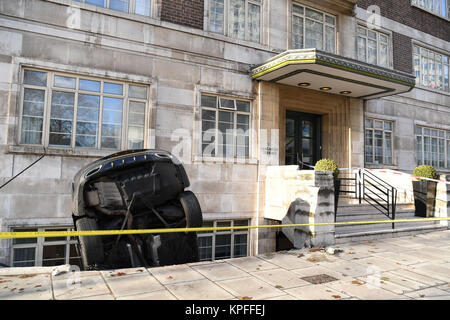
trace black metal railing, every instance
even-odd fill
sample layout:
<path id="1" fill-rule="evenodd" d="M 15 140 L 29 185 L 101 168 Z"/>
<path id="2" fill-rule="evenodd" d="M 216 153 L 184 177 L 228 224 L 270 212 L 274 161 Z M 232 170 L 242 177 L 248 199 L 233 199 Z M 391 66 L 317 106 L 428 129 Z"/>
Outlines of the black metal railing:
<path id="1" fill-rule="evenodd" d="M 357 169 L 355 172 L 339 177 L 340 183 L 339 193 L 349 193 L 354 195 L 354 197 L 359 199 L 359 203 L 361 204 L 363 200 L 385 215 L 391 220 L 395 220 L 397 196 L 397 189 L 369 171 L 364 169 Z M 392 230 L 396 225 L 392 222 Z"/>

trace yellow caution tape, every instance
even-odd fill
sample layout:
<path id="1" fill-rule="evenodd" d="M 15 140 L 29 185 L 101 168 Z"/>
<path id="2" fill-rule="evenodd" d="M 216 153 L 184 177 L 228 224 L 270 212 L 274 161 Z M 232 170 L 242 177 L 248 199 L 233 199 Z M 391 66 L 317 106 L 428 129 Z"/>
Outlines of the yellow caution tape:
<path id="1" fill-rule="evenodd" d="M 296 227 L 311 226 L 340 225 L 371 224 L 407 222 L 429 221 L 450 220 L 450 217 L 440 217 L 438 218 L 425 218 L 409 219 L 387 220 L 365 221 L 339 222 L 319 223 L 297 224 L 268 225 L 250 226 L 217 227 L 180 228 L 147 229 L 117 230 L 103 230 L 81 231 L 54 231 L 32 232 L 0 232 L 0 239 L 31 238 L 45 237 L 90 236 L 113 235 L 136 234 L 172 233 L 179 232 L 193 232 L 216 231 L 239 230 L 266 228 Z"/>

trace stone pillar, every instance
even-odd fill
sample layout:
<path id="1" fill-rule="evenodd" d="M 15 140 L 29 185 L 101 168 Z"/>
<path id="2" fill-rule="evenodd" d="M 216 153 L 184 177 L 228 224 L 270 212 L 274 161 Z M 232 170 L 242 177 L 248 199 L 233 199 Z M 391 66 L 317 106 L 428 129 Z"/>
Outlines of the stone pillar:
<path id="1" fill-rule="evenodd" d="M 435 213 L 435 217 L 450 217 L 450 184 L 442 182 L 437 182 L 436 192 Z M 446 226 L 450 229 L 450 220 L 441 220 L 439 225 Z M 445 181 L 450 182 L 450 175 L 440 175 L 439 179 Z"/>
<path id="2" fill-rule="evenodd" d="M 265 218 L 277 220 L 284 224 L 334 223 L 334 185 L 332 173 L 325 171 L 297 170 L 297 166 L 276 166 L 268 167 L 266 175 L 265 205 L 264 212 Z M 335 244 L 335 229 L 334 225 L 325 225 L 322 226 L 283 227 L 282 231 L 297 249 L 307 246 L 327 246 Z"/>

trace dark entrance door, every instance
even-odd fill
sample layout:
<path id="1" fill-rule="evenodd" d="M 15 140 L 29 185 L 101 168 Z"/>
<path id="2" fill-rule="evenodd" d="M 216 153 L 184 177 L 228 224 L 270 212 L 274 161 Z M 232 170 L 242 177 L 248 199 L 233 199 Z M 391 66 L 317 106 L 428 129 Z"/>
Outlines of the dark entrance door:
<path id="1" fill-rule="evenodd" d="M 321 158 L 321 138 L 320 134 L 321 130 L 321 115 L 312 114 L 290 111 L 286 111 L 286 130 L 285 153 L 285 165 L 292 165 L 299 164 L 302 169 L 312 169 L 308 166 L 314 166 L 317 161 Z"/>

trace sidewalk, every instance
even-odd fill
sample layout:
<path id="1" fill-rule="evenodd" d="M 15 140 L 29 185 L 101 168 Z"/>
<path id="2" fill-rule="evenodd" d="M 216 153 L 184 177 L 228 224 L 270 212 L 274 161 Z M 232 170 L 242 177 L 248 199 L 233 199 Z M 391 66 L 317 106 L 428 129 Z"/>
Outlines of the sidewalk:
<path id="1" fill-rule="evenodd" d="M 290 299 L 327 299 L 331 300 L 342 299 L 384 300 L 411 299 L 441 299 L 450 300 L 450 230 L 411 236 L 337 245 L 341 252 L 332 254 L 319 250 L 302 249 L 261 255 L 256 257 L 249 257 L 146 269 L 140 268 L 100 271 L 66 272 L 54 272 L 55 267 L 11 268 L 0 268 L 0 299 L 60 299 L 67 300 L 78 299 L 101 300 L 142 299 L 219 300 L 236 299 L 254 300 L 271 299 L 281 300 Z M 58 270 L 62 270 L 69 266 L 59 266 Z"/>

